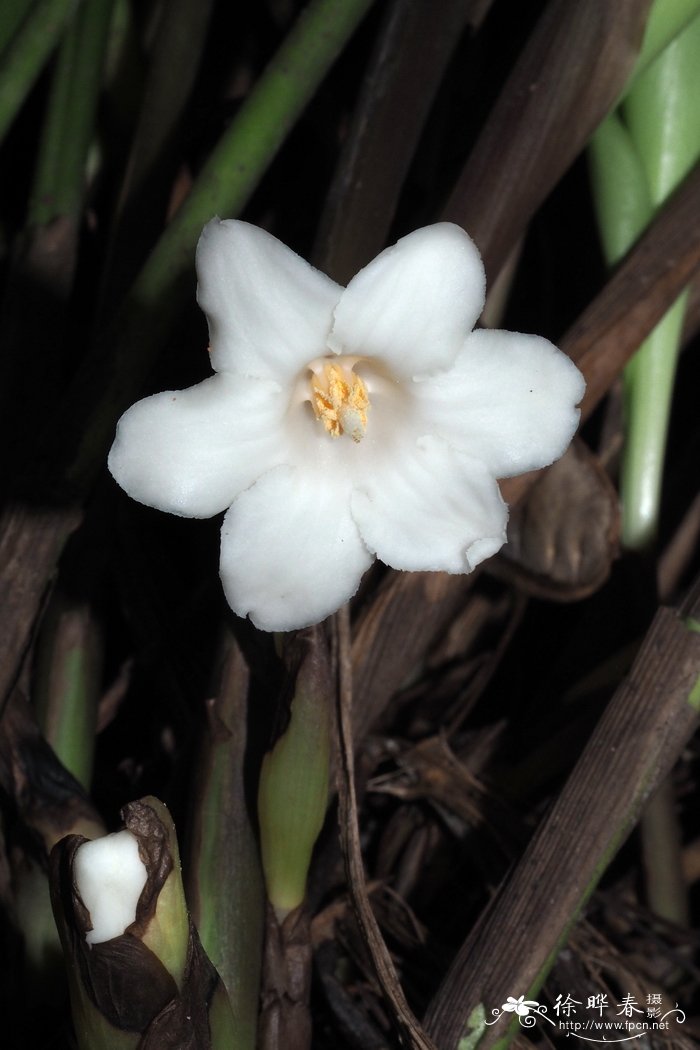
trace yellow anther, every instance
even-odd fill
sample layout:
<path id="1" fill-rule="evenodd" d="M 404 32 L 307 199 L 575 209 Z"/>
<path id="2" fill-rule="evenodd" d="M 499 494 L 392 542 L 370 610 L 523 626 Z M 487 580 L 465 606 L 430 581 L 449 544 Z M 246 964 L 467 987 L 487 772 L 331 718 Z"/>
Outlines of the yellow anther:
<path id="1" fill-rule="evenodd" d="M 355 442 L 359 442 L 366 432 L 367 416 L 370 404 L 366 388 L 362 378 L 338 363 L 330 363 L 325 365 L 320 373 L 313 373 L 311 378 L 312 396 L 312 403 L 317 418 L 322 421 L 328 433 L 333 437 L 339 437 L 344 434 L 350 435 Z"/>

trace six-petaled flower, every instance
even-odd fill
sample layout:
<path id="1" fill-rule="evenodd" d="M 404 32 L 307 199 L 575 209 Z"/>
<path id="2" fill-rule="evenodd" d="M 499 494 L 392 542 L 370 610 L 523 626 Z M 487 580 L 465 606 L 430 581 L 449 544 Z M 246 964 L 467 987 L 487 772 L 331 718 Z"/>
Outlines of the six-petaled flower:
<path id="1" fill-rule="evenodd" d="M 209 321 L 212 376 L 187 390 L 156 394 L 132 406 L 121 419 L 108 462 L 114 477 L 133 499 L 182 516 L 209 517 L 224 511 L 220 570 L 226 596 L 233 610 L 265 630 L 288 630 L 319 622 L 351 597 L 375 556 L 394 569 L 465 573 L 498 551 L 504 542 L 507 514 L 496 480 L 547 465 L 564 452 L 576 428 L 584 381 L 572 362 L 543 337 L 473 329 L 484 302 L 484 270 L 473 242 L 457 225 L 440 224 L 418 230 L 384 251 L 343 289 L 266 232 L 243 222 L 214 220 L 204 229 L 197 249 L 198 300 Z"/>

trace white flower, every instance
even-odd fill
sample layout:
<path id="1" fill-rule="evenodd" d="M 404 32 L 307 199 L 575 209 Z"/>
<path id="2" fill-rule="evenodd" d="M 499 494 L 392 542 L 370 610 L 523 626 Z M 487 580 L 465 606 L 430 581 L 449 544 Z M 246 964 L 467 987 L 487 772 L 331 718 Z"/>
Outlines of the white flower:
<path id="1" fill-rule="evenodd" d="M 221 540 L 221 578 L 232 609 L 265 630 L 290 630 L 318 622 L 350 598 L 375 556 L 396 569 L 465 573 L 499 550 L 505 540 L 507 510 L 495 480 L 547 465 L 564 452 L 577 425 L 584 380 L 569 359 L 543 338 L 499 331 L 473 330 L 484 301 L 484 271 L 475 245 L 457 225 L 440 224 L 418 230 L 384 251 L 343 289 L 266 232 L 243 222 L 214 220 L 205 227 L 197 247 L 198 300 L 208 319 L 214 375 L 188 390 L 156 394 L 132 406 L 121 418 L 109 459 L 111 473 L 132 498 L 153 507 L 183 516 L 208 517 L 226 510 Z"/>

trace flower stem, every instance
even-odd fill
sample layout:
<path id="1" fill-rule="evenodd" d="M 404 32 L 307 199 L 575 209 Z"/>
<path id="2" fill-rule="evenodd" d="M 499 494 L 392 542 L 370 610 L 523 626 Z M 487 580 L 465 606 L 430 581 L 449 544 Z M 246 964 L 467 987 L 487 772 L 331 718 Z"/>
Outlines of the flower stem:
<path id="1" fill-rule="evenodd" d="M 66 24 L 73 15 L 80 0 L 39 0 L 34 5 L 5 48 L 0 58 L 0 141 L 2 140 L 62 33 Z"/>

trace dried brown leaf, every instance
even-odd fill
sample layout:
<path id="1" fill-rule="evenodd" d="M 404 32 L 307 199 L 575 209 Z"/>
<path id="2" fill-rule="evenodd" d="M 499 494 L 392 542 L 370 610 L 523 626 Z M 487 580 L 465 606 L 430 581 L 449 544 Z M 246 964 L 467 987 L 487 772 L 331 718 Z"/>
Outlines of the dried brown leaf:
<path id="1" fill-rule="evenodd" d="M 471 1011 L 481 1002 L 486 1010 L 505 1001 L 508 995 L 536 993 L 568 931 L 606 867 L 632 829 L 647 798 L 668 773 L 698 722 L 697 684 L 700 676 L 700 637 L 685 617 L 700 618 L 700 581 L 684 610 L 659 609 L 630 673 L 617 690 L 561 794 L 535 834 L 519 864 L 505 880 L 483 916 L 463 944 L 427 1014 L 425 1025 L 441 1047 L 452 1050 L 465 1032 Z M 487 1030 L 480 1045 L 486 1050 L 506 1034 L 500 1022 Z"/>
<path id="2" fill-rule="evenodd" d="M 0 718 L 0 787 L 12 804 L 23 823 L 37 838 L 38 859 L 44 864 L 54 844 L 69 833 L 79 832 L 89 835 L 103 834 L 102 821 L 81 785 L 64 767 L 40 732 L 35 719 L 33 708 L 19 691 L 15 689 Z"/>
<path id="3" fill-rule="evenodd" d="M 639 345 L 700 268 L 700 167 L 693 171 L 560 344 L 583 371 L 588 384 L 581 411 L 584 418 L 593 410 Z M 383 580 L 374 600 L 362 612 L 355 635 L 353 650 L 357 699 L 354 714 L 356 739 L 362 738 L 405 679 L 410 668 L 417 666 L 459 606 L 475 578 L 432 574 L 391 574 Z M 501 486 L 504 497 L 511 506 L 523 497 L 539 474 L 534 472 L 504 481 Z"/>
<path id="4" fill-rule="evenodd" d="M 343 285 L 384 247 L 405 176 L 433 100 L 450 57 L 466 21 L 484 17 L 484 0 L 443 0 L 438 11 L 431 0 L 394 0 L 387 12 L 328 198 L 314 249 L 316 264 Z"/>
<path id="5" fill-rule="evenodd" d="M 587 382 L 587 389 L 581 407 L 583 420 L 588 417 L 632 355 L 681 292 L 697 275 L 700 268 L 700 165 L 696 165 L 684 182 L 628 254 L 605 287 L 568 332 L 560 344 L 583 372 Z"/>
<path id="6" fill-rule="evenodd" d="M 533 214 L 562 176 L 617 99 L 634 64 L 643 35 L 650 0 L 621 0 L 614 4 L 603 4 L 596 0 L 551 0 L 504 88 L 448 202 L 443 218 L 462 224 L 478 244 L 490 279 L 497 275 Z"/>
<path id="7" fill-rule="evenodd" d="M 0 711 L 16 680 L 29 644 L 35 621 L 52 574 L 67 538 L 78 525 L 82 516 L 81 510 L 76 506 L 50 507 L 16 502 L 5 507 L 0 517 L 0 609 L 2 613 L 3 630 L 0 634 Z"/>
<path id="8" fill-rule="evenodd" d="M 309 914 L 303 906 L 290 913 L 280 925 L 273 910 L 268 904 L 266 924 L 258 1047 L 262 1050 L 307 1050 L 311 1043 L 312 1027 L 309 1006 L 312 952 Z"/>
<path id="9" fill-rule="evenodd" d="M 533 595 L 553 600 L 577 600 L 593 592 L 606 580 L 618 548 L 620 518 L 617 493 L 597 460 L 582 442 L 574 441 L 565 455 L 538 478 L 525 499 L 512 509 L 508 526 L 508 541 L 498 562 L 507 575 L 511 574 L 520 588 Z"/>
<path id="10" fill-rule="evenodd" d="M 339 673 L 338 706 L 339 736 L 338 783 L 340 836 L 351 898 L 363 939 L 371 955 L 377 979 L 384 994 L 395 1025 L 406 1046 L 414 1050 L 436 1050 L 435 1046 L 416 1019 L 407 1003 L 392 961 L 370 904 L 366 888 L 360 841 L 354 774 L 354 753 L 352 735 L 352 671 L 350 645 L 350 628 L 347 606 L 336 615 L 337 651 Z"/>

